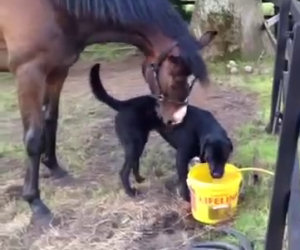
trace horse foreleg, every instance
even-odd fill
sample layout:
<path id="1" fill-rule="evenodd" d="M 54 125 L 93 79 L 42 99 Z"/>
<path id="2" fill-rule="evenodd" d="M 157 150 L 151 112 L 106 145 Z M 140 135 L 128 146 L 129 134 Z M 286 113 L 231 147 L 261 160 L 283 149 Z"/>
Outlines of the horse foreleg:
<path id="1" fill-rule="evenodd" d="M 45 82 L 46 78 L 39 64 L 35 62 L 31 62 L 22 65 L 17 68 L 16 73 L 18 84 L 18 95 L 20 108 L 24 129 L 24 142 L 29 162 L 27 167 L 23 189 L 23 197 L 29 204 L 35 216 L 41 216 L 50 215 L 50 212 L 46 205 L 40 200 L 39 181 L 39 168 L 42 149 L 43 119 L 42 107 L 45 90 Z"/>
<path id="2" fill-rule="evenodd" d="M 47 83 L 44 104 L 45 109 L 44 114 L 45 123 L 44 132 L 44 144 L 45 142 L 44 149 L 45 151 L 42 157 L 42 161 L 45 165 L 50 171 L 51 176 L 56 178 L 60 178 L 66 176 L 67 172 L 59 166 L 56 155 L 56 138 L 57 124 L 59 113 L 59 102 L 61 90 L 68 73 L 68 69 L 64 70 L 56 71 L 49 75 L 47 79 Z"/>

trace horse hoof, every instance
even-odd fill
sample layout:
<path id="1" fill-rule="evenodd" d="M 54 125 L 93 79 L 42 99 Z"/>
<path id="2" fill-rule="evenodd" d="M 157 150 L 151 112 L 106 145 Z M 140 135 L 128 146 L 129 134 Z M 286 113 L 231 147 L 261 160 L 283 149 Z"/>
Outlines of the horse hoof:
<path id="1" fill-rule="evenodd" d="M 39 199 L 36 199 L 30 203 L 30 207 L 32 211 L 33 215 L 42 215 L 40 216 L 51 214 L 51 212 L 45 204 Z"/>
<path id="2" fill-rule="evenodd" d="M 49 159 L 48 157 L 44 156 L 43 157 L 41 160 L 41 161 L 47 168 L 47 173 L 43 174 L 42 177 L 47 178 L 51 177 L 57 179 L 65 177 L 68 175 L 68 172 L 62 168 L 61 168 L 56 159 Z"/>
<path id="3" fill-rule="evenodd" d="M 132 189 L 127 191 L 129 192 L 125 192 L 129 195 L 128 196 L 132 198 L 136 198 L 137 196 L 141 194 L 141 192 L 135 188 L 130 188 Z"/>
<path id="4" fill-rule="evenodd" d="M 32 211 L 32 218 L 31 220 L 33 225 L 39 226 L 42 227 L 48 227 L 53 219 L 53 216 L 51 212 L 48 208 L 40 199 L 35 199 L 30 205 L 30 207 Z"/>
<path id="5" fill-rule="evenodd" d="M 57 179 L 63 178 L 68 176 L 68 172 L 62 168 L 58 166 L 59 167 L 57 167 L 51 171 L 51 177 Z"/>
<path id="6" fill-rule="evenodd" d="M 57 165 L 56 167 L 51 169 L 47 168 L 46 172 L 42 174 L 42 178 L 47 178 L 60 179 L 65 177 L 68 176 L 68 172 L 59 166 Z"/>
<path id="7" fill-rule="evenodd" d="M 143 183 L 145 180 L 145 178 L 141 176 L 137 176 L 136 178 L 136 182 L 139 183 Z"/>

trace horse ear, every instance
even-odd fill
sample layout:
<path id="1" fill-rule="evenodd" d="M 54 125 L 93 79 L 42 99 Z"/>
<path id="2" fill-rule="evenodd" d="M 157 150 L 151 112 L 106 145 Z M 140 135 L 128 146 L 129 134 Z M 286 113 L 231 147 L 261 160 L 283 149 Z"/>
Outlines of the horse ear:
<path id="1" fill-rule="evenodd" d="M 218 33 L 217 31 L 208 31 L 206 32 L 202 35 L 198 41 L 199 48 L 200 50 L 207 46 L 215 37 Z"/>

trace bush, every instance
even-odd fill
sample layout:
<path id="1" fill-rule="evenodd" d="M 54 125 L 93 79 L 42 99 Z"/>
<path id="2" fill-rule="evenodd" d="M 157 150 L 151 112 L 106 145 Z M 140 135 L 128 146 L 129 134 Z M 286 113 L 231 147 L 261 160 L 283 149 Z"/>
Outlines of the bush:
<path id="1" fill-rule="evenodd" d="M 193 6 L 183 4 L 182 2 L 185 2 L 182 0 L 169 0 L 174 6 L 176 10 L 180 13 L 184 20 L 188 21 L 192 20 L 191 19 L 192 14 Z M 188 8 L 186 7 L 189 6 Z"/>

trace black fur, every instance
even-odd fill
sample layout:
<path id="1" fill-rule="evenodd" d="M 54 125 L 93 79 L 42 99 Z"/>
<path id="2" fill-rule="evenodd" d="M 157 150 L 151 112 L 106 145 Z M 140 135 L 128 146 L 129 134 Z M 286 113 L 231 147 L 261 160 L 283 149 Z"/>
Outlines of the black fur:
<path id="1" fill-rule="evenodd" d="M 207 76 L 207 70 L 204 61 L 198 53 L 198 45 L 197 41 L 190 33 L 188 29 L 188 24 L 182 19 L 178 13 L 172 6 L 168 0 L 51 0 L 58 5 L 66 9 L 70 13 L 79 18 L 93 18 L 104 24 L 122 27 L 132 27 L 132 29 L 139 25 L 147 25 L 161 30 L 164 34 L 177 41 L 182 53 L 182 57 L 187 65 L 189 65 L 191 71 L 195 76 L 201 80 L 206 80 Z"/>
<path id="2" fill-rule="evenodd" d="M 151 130 L 157 130 L 166 141 L 177 150 L 176 157 L 176 165 L 181 189 L 181 193 L 184 199 L 189 200 L 189 192 L 186 183 L 189 162 L 194 156 L 199 156 L 203 162 L 209 162 L 211 174 L 214 178 L 221 178 L 224 173 L 224 166 L 228 159 L 233 149 L 231 141 L 228 137 L 226 132 L 217 121 L 210 112 L 198 108 L 190 105 L 188 107 L 187 114 L 183 122 L 175 127 L 171 128 L 166 127 L 157 116 L 156 109 L 156 100 L 150 96 L 143 96 L 123 101 L 119 101 L 108 95 L 102 85 L 99 75 L 99 64 L 97 64 L 91 69 L 90 80 L 92 90 L 97 99 L 118 111 L 115 121 L 115 125 L 116 131 L 125 152 L 125 162 L 120 174 L 123 185 L 127 194 L 132 196 L 136 194 L 136 190 L 131 188 L 129 181 L 129 177 L 131 168 L 137 181 L 141 182 L 145 179 L 139 175 L 139 160 Z"/>

